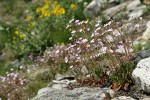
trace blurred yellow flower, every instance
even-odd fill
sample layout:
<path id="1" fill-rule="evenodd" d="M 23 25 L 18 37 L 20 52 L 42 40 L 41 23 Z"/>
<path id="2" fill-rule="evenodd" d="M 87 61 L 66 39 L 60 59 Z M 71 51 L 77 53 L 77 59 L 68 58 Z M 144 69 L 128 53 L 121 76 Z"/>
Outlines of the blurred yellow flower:
<path id="1" fill-rule="evenodd" d="M 52 12 L 52 14 L 56 15 L 57 13 L 57 9 L 53 9 Z"/>
<path id="2" fill-rule="evenodd" d="M 36 7 L 36 11 L 38 14 L 41 10 L 41 8 L 39 6 L 37 9 Z"/>
<path id="3" fill-rule="evenodd" d="M 51 15 L 60 15 L 65 14 L 65 9 L 62 7 L 61 7 L 60 3 L 59 5 L 57 1 L 53 1 L 55 2 L 50 6 L 49 0 L 43 0 L 45 1 L 45 5 L 44 6 L 40 8 L 38 7 L 36 10 L 37 13 L 41 13 L 40 14 L 39 18 L 47 17 Z"/>
<path id="4" fill-rule="evenodd" d="M 45 56 L 46 58 L 47 52 L 44 52 L 43 56 L 44 54 L 44 58 Z"/>
<path id="5" fill-rule="evenodd" d="M 64 43 L 62 41 L 61 45 L 64 46 Z"/>
<path id="6" fill-rule="evenodd" d="M 32 16 L 27 16 L 26 20 L 27 18 L 27 21 L 31 21 L 32 20 Z"/>
<path id="7" fill-rule="evenodd" d="M 15 34 L 18 35 L 19 33 L 18 29 L 17 31 L 16 29 Z"/>
<path id="8" fill-rule="evenodd" d="M 61 14 L 59 15 L 64 14 L 65 14 L 65 9 L 64 8 L 60 8 L 58 12 L 58 14 Z"/>
<path id="9" fill-rule="evenodd" d="M 61 8 L 62 7 L 58 4 L 57 3 L 54 7 L 54 9 L 58 9 L 57 10 Z"/>
<path id="10" fill-rule="evenodd" d="M 70 7 L 70 8 L 75 9 L 76 7 L 76 5 L 75 4 L 71 4 Z"/>
<path id="11" fill-rule="evenodd" d="M 19 35 L 21 39 L 24 39 L 25 37 L 25 35 L 23 34 L 21 34 Z"/>
<path id="12" fill-rule="evenodd" d="M 61 42 L 57 42 L 57 46 L 58 45 L 64 46 L 64 42 L 59 43 Z"/>
<path id="13" fill-rule="evenodd" d="M 50 16 L 50 11 L 46 10 L 42 12 L 42 14 L 44 17 L 49 16 Z"/>
<path id="14" fill-rule="evenodd" d="M 44 8 L 44 10 L 49 8 L 51 6 L 49 4 L 45 4 L 42 8 L 43 10 Z"/>

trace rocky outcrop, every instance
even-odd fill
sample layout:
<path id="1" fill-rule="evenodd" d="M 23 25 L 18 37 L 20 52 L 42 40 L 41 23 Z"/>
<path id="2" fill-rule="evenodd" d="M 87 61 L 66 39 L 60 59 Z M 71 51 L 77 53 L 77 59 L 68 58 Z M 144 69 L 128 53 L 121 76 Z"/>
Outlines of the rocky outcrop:
<path id="1" fill-rule="evenodd" d="M 93 0 L 84 10 L 84 15 L 87 17 L 92 17 L 96 16 L 100 13 L 102 6 L 102 0 Z"/>
<path id="2" fill-rule="evenodd" d="M 132 76 L 135 81 L 135 82 L 139 87 L 140 88 L 144 91 L 148 93 L 150 93 L 150 57 L 148 58 L 147 58 L 140 60 L 136 67 L 133 71 Z"/>
<path id="3" fill-rule="evenodd" d="M 149 50 L 145 50 L 138 52 L 134 54 L 133 55 L 131 59 L 133 61 L 138 62 L 143 59 L 149 57 L 150 57 L 150 48 Z"/>
<path id="4" fill-rule="evenodd" d="M 92 0 L 92 2 L 88 4 L 86 8 L 84 9 L 84 13 L 85 17 L 92 17 L 101 16 L 101 15 L 107 18 L 109 17 L 110 18 L 114 17 L 120 12 L 124 10 L 126 11 L 124 12 L 128 14 L 127 15 L 129 19 L 129 20 L 140 17 L 144 14 L 144 12 L 146 9 L 146 5 L 149 5 L 150 3 L 150 1 L 148 0 L 144 0 L 143 3 L 141 1 L 143 0 L 118 0 L 120 1 L 116 0 Z"/>
<path id="5" fill-rule="evenodd" d="M 110 18 L 114 16 L 118 13 L 124 10 L 126 7 L 130 2 L 126 2 L 124 3 L 123 3 L 119 5 L 109 8 L 104 11 L 103 12 L 103 16 L 108 17 L 106 18 Z"/>
<path id="6" fill-rule="evenodd" d="M 124 1 L 125 0 L 92 0 L 86 7 L 84 10 L 84 13 L 85 17 L 92 17 L 97 16 L 101 14 L 102 14 L 102 10 L 106 8 L 106 6 L 111 6 L 112 7 L 117 5 Z M 114 12 L 114 9 L 113 10 Z M 118 12 L 118 9 L 117 10 Z"/>
<path id="7" fill-rule="evenodd" d="M 117 97 L 110 100 L 136 100 L 130 97 L 124 96 L 119 96 L 121 97 Z"/>
<path id="8" fill-rule="evenodd" d="M 98 87 L 96 88 L 90 88 L 86 87 L 76 88 L 73 90 L 60 90 L 48 87 L 44 88 L 40 90 L 39 91 L 37 96 L 32 99 L 33 100 L 108 100 L 114 96 L 114 92 L 110 89 L 104 88 L 106 89 L 102 89 Z"/>
<path id="9" fill-rule="evenodd" d="M 133 45 L 136 46 L 141 46 L 141 49 L 144 50 L 149 49 L 150 43 L 150 21 L 145 22 L 146 24 L 145 23 L 146 27 L 145 25 L 142 29 L 145 29 L 143 31 L 145 32 L 139 32 L 143 34 L 140 36 L 135 40 L 134 39 Z"/>

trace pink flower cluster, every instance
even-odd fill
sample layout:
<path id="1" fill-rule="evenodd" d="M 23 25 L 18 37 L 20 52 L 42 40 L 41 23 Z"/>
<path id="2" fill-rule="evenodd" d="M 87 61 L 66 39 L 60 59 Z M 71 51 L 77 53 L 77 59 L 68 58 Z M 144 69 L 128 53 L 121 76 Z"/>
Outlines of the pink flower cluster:
<path id="1" fill-rule="evenodd" d="M 20 100 L 23 96 L 25 92 L 26 80 L 25 78 L 19 75 L 19 73 L 15 73 L 11 72 L 12 73 L 7 73 L 5 77 L 0 77 L 0 85 L 1 83 L 0 87 L 1 89 L 0 94 L 7 98 L 9 100 L 9 99 L 12 100 L 12 99 L 14 100 L 18 98 L 20 98 Z"/>
<path id="2" fill-rule="evenodd" d="M 48 63 L 56 67 L 57 67 L 62 64 L 60 63 L 65 63 L 71 68 L 81 68 L 81 70 L 84 65 L 89 71 L 94 69 L 94 67 L 99 66 L 103 67 L 103 63 L 107 63 L 107 67 L 109 67 L 109 71 L 110 70 L 119 66 L 123 62 L 127 61 L 130 57 L 132 52 L 133 52 L 132 46 L 132 39 L 130 38 L 130 34 L 125 34 L 127 29 L 123 27 L 128 24 L 123 23 L 115 22 L 112 20 L 102 26 L 100 22 L 90 21 L 84 21 L 76 20 L 72 19 L 69 23 L 66 28 L 70 30 L 72 34 L 72 38 L 71 36 L 70 39 L 73 43 L 66 45 L 57 45 L 52 48 L 51 49 L 46 51 L 46 55 L 47 54 L 45 58 L 47 63 Z M 135 30 L 135 28 L 139 28 L 139 24 L 131 24 L 136 26 L 132 29 Z"/>

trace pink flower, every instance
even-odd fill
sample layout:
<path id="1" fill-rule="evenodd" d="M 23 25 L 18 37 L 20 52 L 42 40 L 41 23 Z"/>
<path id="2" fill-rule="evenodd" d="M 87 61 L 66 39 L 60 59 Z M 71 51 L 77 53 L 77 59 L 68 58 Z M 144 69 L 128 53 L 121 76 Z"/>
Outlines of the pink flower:
<path id="1" fill-rule="evenodd" d="M 80 42 L 84 43 L 88 41 L 87 39 L 84 39 Z"/>
<path id="2" fill-rule="evenodd" d="M 68 63 L 68 57 L 65 57 L 65 63 Z"/>
<path id="3" fill-rule="evenodd" d="M 120 36 L 122 34 L 117 30 L 116 29 L 113 33 L 114 36 Z"/>
<path id="4" fill-rule="evenodd" d="M 76 20 L 75 23 L 78 23 L 79 21 L 80 20 Z"/>
<path id="5" fill-rule="evenodd" d="M 116 48 L 116 52 L 121 53 L 125 53 L 125 49 L 123 45 L 119 45 L 118 48 L 117 50 Z"/>
<path id="6" fill-rule="evenodd" d="M 87 28 L 87 31 L 90 31 L 90 28 Z"/>
<path id="7" fill-rule="evenodd" d="M 113 37 L 111 35 L 107 35 L 106 38 L 108 42 L 112 42 L 113 41 Z"/>
<path id="8" fill-rule="evenodd" d="M 105 54 L 107 50 L 107 47 L 102 47 L 101 50 L 102 53 Z"/>
<path id="9" fill-rule="evenodd" d="M 76 31 L 74 29 L 71 33 L 74 34 L 72 33 L 76 33 Z"/>
<path id="10" fill-rule="evenodd" d="M 99 26 L 99 23 L 98 23 L 94 26 L 97 27 Z"/>
<path id="11" fill-rule="evenodd" d="M 83 30 L 84 29 L 80 29 L 79 32 L 82 32 Z"/>

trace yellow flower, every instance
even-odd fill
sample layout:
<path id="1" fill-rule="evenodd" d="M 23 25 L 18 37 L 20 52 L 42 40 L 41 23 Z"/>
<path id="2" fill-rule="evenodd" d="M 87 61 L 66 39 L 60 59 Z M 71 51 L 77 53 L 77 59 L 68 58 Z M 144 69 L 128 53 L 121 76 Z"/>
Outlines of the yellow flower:
<path id="1" fill-rule="evenodd" d="M 76 7 L 76 5 L 75 4 L 71 4 L 70 7 L 70 8 L 75 9 Z"/>
<path id="2" fill-rule="evenodd" d="M 27 18 L 27 21 L 31 21 L 32 20 L 32 16 L 27 16 L 26 20 Z"/>
<path id="3" fill-rule="evenodd" d="M 45 4 L 42 9 L 44 9 L 44 10 L 49 8 L 51 6 L 49 4 Z"/>
<path id="4" fill-rule="evenodd" d="M 62 7 L 58 4 L 54 6 L 56 7 L 54 9 L 58 10 L 59 9 Z"/>
<path id="5" fill-rule="evenodd" d="M 50 16 L 50 11 L 46 10 L 42 12 L 42 14 L 44 17 L 49 16 Z"/>
<path id="6" fill-rule="evenodd" d="M 60 8 L 58 12 L 58 14 L 61 14 L 59 15 L 64 14 L 65 14 L 65 9 L 64 8 Z"/>
<path id="7" fill-rule="evenodd" d="M 25 35 L 24 34 L 20 34 L 20 38 L 23 39 L 25 38 Z"/>
<path id="8" fill-rule="evenodd" d="M 52 14 L 56 15 L 57 13 L 57 9 L 53 9 L 52 12 Z"/>
<path id="9" fill-rule="evenodd" d="M 57 42 L 57 46 L 58 45 L 64 46 L 64 42 L 60 43 L 61 42 Z"/>
<path id="10" fill-rule="evenodd" d="M 44 58 L 45 56 L 46 58 L 47 52 L 44 52 L 43 56 L 44 54 Z"/>
<path id="11" fill-rule="evenodd" d="M 71 27 L 70 29 L 69 27 L 69 31 L 72 31 Z"/>
<path id="12" fill-rule="evenodd" d="M 56 5 L 59 3 L 56 1 L 55 0 L 53 4 Z"/>
<path id="13" fill-rule="evenodd" d="M 41 8 L 39 6 L 37 9 L 36 7 L 36 11 L 38 14 L 41 10 Z"/>
<path id="14" fill-rule="evenodd" d="M 64 46 L 64 43 L 62 41 L 61 45 Z"/>
<path id="15" fill-rule="evenodd" d="M 16 29 L 15 34 L 18 35 L 19 33 L 18 29 L 17 31 Z"/>

